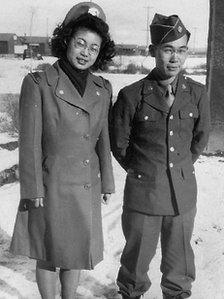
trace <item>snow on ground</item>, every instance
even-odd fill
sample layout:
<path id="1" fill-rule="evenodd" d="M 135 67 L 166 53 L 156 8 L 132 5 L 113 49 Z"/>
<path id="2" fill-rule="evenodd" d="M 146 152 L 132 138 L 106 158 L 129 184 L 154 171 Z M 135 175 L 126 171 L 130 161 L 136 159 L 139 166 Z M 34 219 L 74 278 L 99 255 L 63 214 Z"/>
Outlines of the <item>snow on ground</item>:
<path id="1" fill-rule="evenodd" d="M 193 292 L 192 299 L 224 299 L 224 286 L 223 282 L 224 268 L 221 266 L 224 262 L 224 203 L 223 199 L 224 189 L 223 183 L 224 163 L 224 158 L 216 157 L 209 157 L 201 156 L 196 165 L 196 174 L 198 181 L 198 209 L 192 243 L 195 252 L 197 273 L 197 279 L 193 286 Z M 84 271 L 79 289 L 80 298 L 117 298 L 116 291 L 115 280 L 119 265 L 119 258 L 124 244 L 124 240 L 121 228 L 120 216 L 122 211 L 122 198 L 125 174 L 115 160 L 113 160 L 114 171 L 116 180 L 116 193 L 112 198 L 110 204 L 102 207 L 103 211 L 103 217 L 104 239 L 105 244 L 104 261 L 98 265 L 93 272 Z M 19 184 L 15 183 L 0 187 L 1 210 L 0 208 L 0 226 L 10 237 L 12 233 L 15 217 L 19 199 Z M 7 262 L 3 266 L 4 271 L 0 270 L 0 281 L 6 281 L 17 290 L 20 295 L 25 285 L 27 295 L 22 298 L 40 298 L 36 295 L 30 295 L 35 293 L 36 287 L 34 283 L 30 283 L 29 279 L 24 280 L 26 269 L 14 272 L 13 269 L 7 272 Z M 158 245 L 157 253 L 150 267 L 150 277 L 153 283 L 149 292 L 145 295 L 145 299 L 153 298 L 157 299 L 161 299 L 161 293 L 159 285 L 161 276 L 159 270 L 160 260 L 161 256 L 160 251 L 160 245 Z M 14 298 L 12 297 L 1 297 L 0 293 L 0 298 Z M 4 287 L 2 291 L 7 292 Z"/>
<path id="2" fill-rule="evenodd" d="M 1 133 L 0 136 L 0 144 L 8 143 L 9 142 L 16 141 L 18 138 L 14 136 L 11 136 L 6 133 Z M 1 162 L 1 158 L 0 160 Z"/>
<path id="3" fill-rule="evenodd" d="M 155 61 L 153 57 L 149 56 L 116 56 L 114 59 L 115 63 L 123 66 L 127 66 L 127 65 L 132 63 L 141 67 L 141 66 L 147 68 L 147 69 L 151 69 L 154 68 L 155 64 Z M 198 67 L 206 63 L 206 57 L 188 57 L 188 58 L 185 63 L 185 66 L 187 69 L 192 68 L 197 66 Z"/>
<path id="4" fill-rule="evenodd" d="M 19 185 L 18 183 L 14 183 L 12 184 L 7 184 L 1 187 L 0 190 L 1 211 L 0 214 L 0 228 L 4 230 L 9 236 L 12 236 L 14 222 L 17 210 L 19 201 Z M 14 219 L 12 222 L 12 218 Z"/>
<path id="5" fill-rule="evenodd" d="M 23 77 L 30 71 L 34 70 L 39 64 L 45 63 L 49 63 L 51 64 L 56 61 L 56 57 L 43 57 L 43 60 L 39 61 L 40 60 L 28 59 L 25 60 L 13 58 L 15 59 L 0 58 L 0 67 L 1 71 L 0 78 L 0 93 L 19 93 Z M 115 82 L 117 82 L 113 85 L 114 91 L 115 96 L 119 89 L 125 85 L 129 84 L 145 76 L 146 75 L 137 75 L 115 74 L 105 74 L 105 77 L 112 78 L 116 78 Z M 137 65 L 141 65 L 147 68 L 152 69 L 154 66 L 154 60 L 152 57 L 136 56 L 122 56 L 122 63 L 126 65 L 130 63 L 134 63 Z M 189 69 L 198 66 L 206 62 L 206 58 L 204 57 L 194 58 L 190 57 L 186 60 L 185 67 Z M 116 79 L 119 78 L 119 80 Z"/>
<path id="6" fill-rule="evenodd" d="M 37 66 L 38 65 L 42 63 L 52 63 L 57 60 L 56 59 L 55 57 L 44 57 L 42 61 L 32 59 L 28 59 L 24 60 L 16 58 L 12 59 L 0 57 L 0 71 L 1 69 L 0 78 L 0 93 L 17 93 L 21 90 L 20 89 L 23 77 L 30 71 L 34 70 Z"/>
<path id="7" fill-rule="evenodd" d="M 4 149 L 0 149 L 0 171 L 7 169 L 14 165 L 18 163 L 18 149 L 17 149 L 14 151 L 9 151 Z"/>
<path id="8" fill-rule="evenodd" d="M 224 203 L 223 199 L 224 191 L 223 179 L 224 167 L 224 157 L 201 156 L 195 165 L 198 184 L 198 209 L 192 241 L 196 259 L 197 279 L 193 286 L 193 292 L 192 299 L 224 299 L 224 286 L 223 282 L 224 272 L 224 221 Z M 122 199 L 125 176 L 124 172 L 113 158 L 114 171 L 116 183 L 116 193 L 112 198 L 110 204 L 102 207 L 103 213 L 103 224 L 105 248 L 104 259 L 93 271 L 83 271 L 78 291 L 80 299 L 106 298 L 113 299 L 118 298 L 115 281 L 119 265 L 119 259 L 124 243 L 120 218 L 122 210 Z M 12 233 L 19 199 L 19 183 L 14 183 L 0 187 L 0 199 L 1 203 L 0 218 L 0 299 L 10 299 L 14 298 L 35 299 L 40 298 L 35 281 L 34 271 L 35 267 L 34 262 L 22 257 L 14 257 L 7 252 Z M 8 60 L 0 58 L 0 67 L 2 71 L 0 77 L 0 93 L 19 92 L 22 78 L 34 64 L 41 63 L 37 61 Z M 152 286 L 149 292 L 145 295 L 144 299 L 161 299 L 160 282 L 161 275 L 159 269 L 161 255 L 159 244 L 157 253 L 150 266 L 150 277 L 152 281 Z M 115 96 L 120 88 L 141 78 L 145 75 L 102 74 L 112 82 Z M 8 152 L 0 148 L 0 170 L 11 166 L 18 161 L 18 150 Z M 4 134 L 0 134 L 0 144 L 16 140 Z M 205 82 L 205 76 L 193 77 L 200 82 Z M 196 59 L 195 63 L 202 63 Z M 47 58 L 45 62 L 50 62 Z"/>

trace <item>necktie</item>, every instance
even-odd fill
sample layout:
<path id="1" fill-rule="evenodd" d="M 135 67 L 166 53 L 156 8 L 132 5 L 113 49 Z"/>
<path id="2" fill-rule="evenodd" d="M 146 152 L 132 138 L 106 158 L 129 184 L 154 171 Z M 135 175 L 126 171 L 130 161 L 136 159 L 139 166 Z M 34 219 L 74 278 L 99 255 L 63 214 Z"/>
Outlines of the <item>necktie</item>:
<path id="1" fill-rule="evenodd" d="M 167 85 L 167 91 L 165 96 L 166 100 L 168 106 L 171 107 L 174 101 L 175 97 L 172 91 L 172 87 L 169 83 L 169 85 Z"/>

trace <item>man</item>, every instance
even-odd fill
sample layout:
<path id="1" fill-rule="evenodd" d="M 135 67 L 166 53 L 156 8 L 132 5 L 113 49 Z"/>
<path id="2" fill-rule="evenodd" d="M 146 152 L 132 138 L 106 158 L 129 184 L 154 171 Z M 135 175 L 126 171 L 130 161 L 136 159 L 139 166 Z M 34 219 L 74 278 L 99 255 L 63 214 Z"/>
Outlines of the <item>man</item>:
<path id="1" fill-rule="evenodd" d="M 152 44 L 149 48 L 151 56 L 155 58 L 156 66 L 144 79 L 122 89 L 113 108 L 111 140 L 114 156 L 127 172 L 122 219 L 122 226 L 126 242 L 121 258 L 121 265 L 118 276 L 117 281 L 122 298 L 140 298 L 149 288 L 151 283 L 147 275 L 150 263 L 155 253 L 159 237 L 161 241 L 162 260 L 161 265 L 162 278 L 161 283 L 163 298 L 188 298 L 191 294 L 191 284 L 195 278 L 194 254 L 190 243 L 196 210 L 196 197 L 197 189 L 193 164 L 202 152 L 208 140 L 209 128 L 209 104 L 204 86 L 184 76 L 181 71 L 187 56 L 188 47 L 187 46 L 190 35 L 177 15 L 167 17 L 156 13 L 150 27 Z"/>

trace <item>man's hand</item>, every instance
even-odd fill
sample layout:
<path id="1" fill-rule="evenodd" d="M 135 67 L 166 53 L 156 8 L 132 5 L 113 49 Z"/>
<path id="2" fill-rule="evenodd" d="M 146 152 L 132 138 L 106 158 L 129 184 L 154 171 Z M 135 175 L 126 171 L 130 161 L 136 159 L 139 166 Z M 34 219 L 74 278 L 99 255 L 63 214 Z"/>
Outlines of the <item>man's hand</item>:
<path id="1" fill-rule="evenodd" d="M 109 203 L 109 202 L 111 195 L 110 193 L 106 193 L 101 195 L 101 200 L 103 204 L 108 205 Z"/>
<path id="2" fill-rule="evenodd" d="M 35 208 L 42 207 L 44 207 L 44 202 L 43 204 L 44 198 L 40 197 L 42 198 L 35 198 L 30 200 L 34 203 Z"/>

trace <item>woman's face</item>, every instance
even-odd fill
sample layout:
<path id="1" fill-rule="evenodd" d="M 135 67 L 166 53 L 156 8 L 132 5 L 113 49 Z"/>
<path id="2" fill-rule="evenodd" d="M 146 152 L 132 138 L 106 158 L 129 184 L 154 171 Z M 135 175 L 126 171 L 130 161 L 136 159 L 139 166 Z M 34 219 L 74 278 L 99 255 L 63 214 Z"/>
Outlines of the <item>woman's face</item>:
<path id="1" fill-rule="evenodd" d="M 93 66 L 99 54 L 102 41 L 102 39 L 97 33 L 85 28 L 79 28 L 74 34 L 70 40 L 67 50 L 67 58 L 71 65 L 76 68 L 81 70 L 85 70 Z"/>

